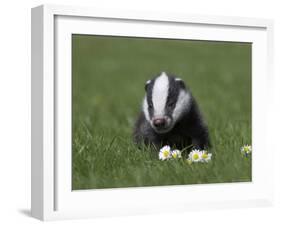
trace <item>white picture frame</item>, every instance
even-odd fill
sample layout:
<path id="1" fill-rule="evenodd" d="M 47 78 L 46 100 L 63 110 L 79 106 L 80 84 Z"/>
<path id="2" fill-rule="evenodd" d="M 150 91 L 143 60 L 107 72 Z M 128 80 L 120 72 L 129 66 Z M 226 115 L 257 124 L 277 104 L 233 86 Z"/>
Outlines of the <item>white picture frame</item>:
<path id="1" fill-rule="evenodd" d="M 32 9 L 32 187 L 32 194 L 31 209 L 32 216 L 42 220 L 49 220 L 103 216 L 109 216 L 178 211 L 199 209 L 259 206 L 271 205 L 273 201 L 272 155 L 263 155 L 269 146 L 266 137 L 270 136 L 270 126 L 266 122 L 271 108 L 271 101 L 267 101 L 272 92 L 273 76 L 272 72 L 273 42 L 273 24 L 272 20 L 250 18 L 192 15 L 164 13 L 121 11 L 114 11 L 79 7 L 44 5 Z M 143 37 L 174 38 L 201 40 L 232 41 L 253 42 L 253 50 L 252 74 L 253 98 L 253 169 L 252 182 L 244 183 L 168 186 L 136 188 L 101 189 L 82 191 L 71 191 L 71 58 L 71 33 Z"/>

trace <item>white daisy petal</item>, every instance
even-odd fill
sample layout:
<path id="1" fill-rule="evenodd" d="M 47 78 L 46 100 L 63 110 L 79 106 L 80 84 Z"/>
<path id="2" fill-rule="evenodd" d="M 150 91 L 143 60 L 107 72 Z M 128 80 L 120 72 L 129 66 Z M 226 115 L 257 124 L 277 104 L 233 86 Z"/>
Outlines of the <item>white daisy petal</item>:
<path id="1" fill-rule="evenodd" d="M 189 154 L 189 159 L 193 162 L 200 162 L 202 159 L 202 151 L 195 149 L 196 150 L 192 150 Z"/>
<path id="2" fill-rule="evenodd" d="M 177 159 L 182 157 L 181 154 L 182 153 L 178 150 L 173 150 L 171 153 L 172 158 Z"/>
<path id="3" fill-rule="evenodd" d="M 171 154 L 171 150 L 170 146 L 167 145 L 163 147 L 160 149 L 159 155 L 159 159 L 162 160 L 166 160 L 171 158 L 172 157 Z"/>
<path id="4" fill-rule="evenodd" d="M 242 154 L 247 155 L 251 154 L 252 153 L 252 149 L 251 145 L 245 145 L 241 147 L 240 150 Z"/>
<path id="5" fill-rule="evenodd" d="M 202 154 L 201 158 L 202 157 L 201 161 L 204 162 L 209 162 L 211 160 L 212 154 L 207 152 L 208 151 L 204 151 L 203 149 Z"/>

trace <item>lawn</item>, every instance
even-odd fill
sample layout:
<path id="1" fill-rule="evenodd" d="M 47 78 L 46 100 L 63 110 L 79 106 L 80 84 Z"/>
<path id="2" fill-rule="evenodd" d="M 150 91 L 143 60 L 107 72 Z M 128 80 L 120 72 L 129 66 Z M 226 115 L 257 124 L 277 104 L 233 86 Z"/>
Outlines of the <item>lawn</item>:
<path id="1" fill-rule="evenodd" d="M 240 147 L 245 144 L 251 144 L 251 44 L 244 43 L 151 39 L 78 35 L 73 35 L 72 40 L 72 159 L 72 189 L 112 188 L 117 187 L 148 186 L 170 185 L 251 181 L 251 158 L 242 157 L 240 153 Z M 208 125 L 212 144 L 212 161 L 208 163 L 187 164 L 185 160 L 165 161 L 159 161 L 157 152 L 145 147 L 139 149 L 132 143 L 132 131 L 136 117 L 140 111 L 141 104 L 144 94 L 144 85 L 147 80 L 153 77 L 161 71 L 171 72 L 177 75 L 187 83 L 196 99 Z"/>

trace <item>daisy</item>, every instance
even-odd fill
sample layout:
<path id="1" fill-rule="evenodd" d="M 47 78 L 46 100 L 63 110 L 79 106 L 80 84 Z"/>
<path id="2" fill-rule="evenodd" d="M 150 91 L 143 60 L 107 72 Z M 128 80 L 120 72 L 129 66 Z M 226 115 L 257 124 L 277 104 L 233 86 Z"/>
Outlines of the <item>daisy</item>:
<path id="1" fill-rule="evenodd" d="M 178 150 L 173 150 L 171 153 L 172 158 L 177 159 L 182 157 L 181 154 L 182 153 Z"/>
<path id="2" fill-rule="evenodd" d="M 240 150 L 242 154 L 246 155 L 247 156 L 252 152 L 252 148 L 251 145 L 245 145 L 243 146 L 242 146 Z"/>
<path id="3" fill-rule="evenodd" d="M 212 154 L 207 152 L 208 151 L 203 150 L 202 152 L 201 159 L 202 162 L 209 162 L 211 160 Z"/>
<path id="4" fill-rule="evenodd" d="M 189 154 L 189 160 L 191 160 L 193 162 L 200 162 L 202 158 L 202 152 L 200 150 L 194 149 L 196 150 L 192 150 Z"/>
<path id="5" fill-rule="evenodd" d="M 166 160 L 171 158 L 172 157 L 171 153 L 171 149 L 170 146 L 167 145 L 163 147 L 160 149 L 159 155 L 159 159 L 162 160 Z"/>

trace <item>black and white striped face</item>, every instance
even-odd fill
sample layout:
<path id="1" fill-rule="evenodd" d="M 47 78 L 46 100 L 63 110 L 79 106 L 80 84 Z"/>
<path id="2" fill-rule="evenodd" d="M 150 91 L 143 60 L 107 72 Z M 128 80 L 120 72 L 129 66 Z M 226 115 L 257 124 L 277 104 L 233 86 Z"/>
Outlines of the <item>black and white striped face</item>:
<path id="1" fill-rule="evenodd" d="M 150 124 L 153 129 L 158 133 L 165 133 L 171 130 L 175 124 L 180 118 L 183 113 L 188 109 L 191 97 L 190 93 L 186 90 L 184 82 L 181 79 L 169 76 L 163 71 L 159 76 L 151 80 L 147 81 L 145 88 L 146 90 L 146 95 L 143 102 L 143 111 L 147 120 Z"/>

